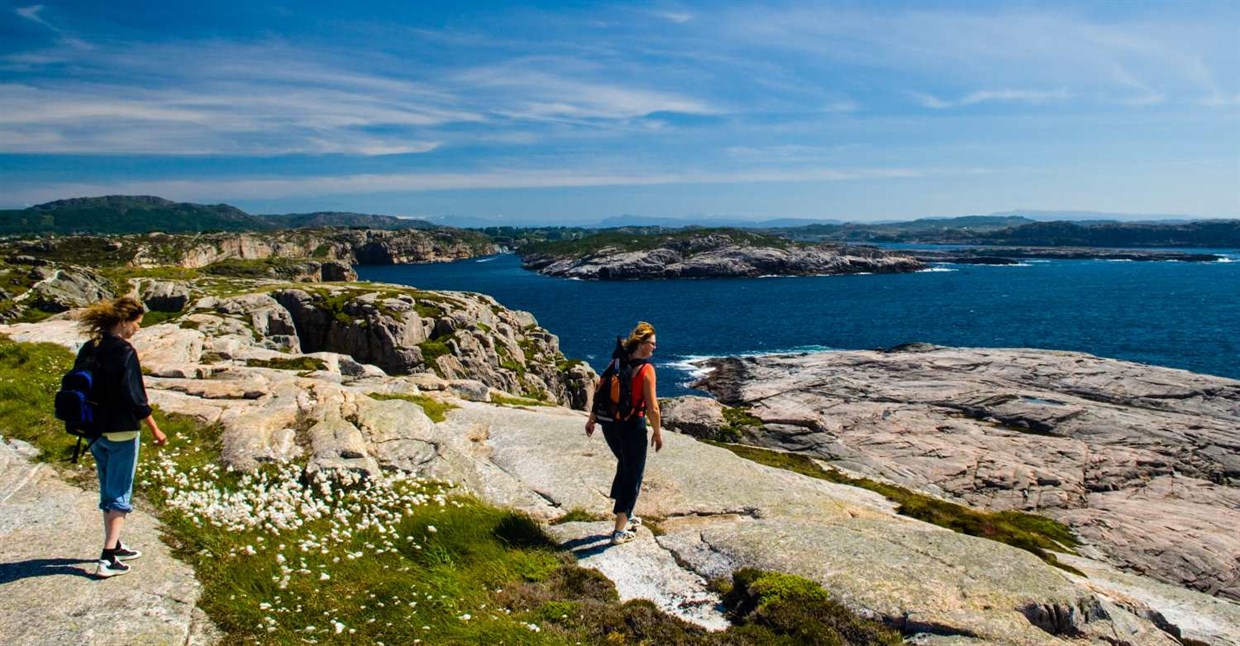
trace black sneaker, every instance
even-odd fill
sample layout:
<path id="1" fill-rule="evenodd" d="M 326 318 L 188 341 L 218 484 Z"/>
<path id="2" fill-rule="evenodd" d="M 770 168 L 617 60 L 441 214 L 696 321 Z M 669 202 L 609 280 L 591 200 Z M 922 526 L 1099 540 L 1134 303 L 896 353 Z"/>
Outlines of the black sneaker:
<path id="1" fill-rule="evenodd" d="M 97 563 L 96 577 L 101 578 L 107 578 L 128 573 L 132 568 L 114 557 L 109 559 L 100 559 Z"/>
<path id="2" fill-rule="evenodd" d="M 133 560 L 142 556 L 142 552 L 125 547 L 122 542 L 118 541 L 117 546 L 114 552 L 116 559 L 123 561 Z"/>

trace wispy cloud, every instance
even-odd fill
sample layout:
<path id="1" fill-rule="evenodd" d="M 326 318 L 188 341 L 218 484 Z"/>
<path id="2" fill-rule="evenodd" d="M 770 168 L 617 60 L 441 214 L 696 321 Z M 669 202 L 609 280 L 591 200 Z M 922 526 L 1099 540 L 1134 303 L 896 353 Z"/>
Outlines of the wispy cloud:
<path id="1" fill-rule="evenodd" d="M 930 94 L 914 92 L 908 93 L 924 107 L 935 109 L 944 109 L 990 102 L 1016 102 L 1037 104 L 1068 99 L 1072 97 L 1071 93 L 1062 88 L 1054 91 L 1006 89 L 992 90 L 981 90 L 970 93 L 955 100 L 945 100 Z"/>
<path id="2" fill-rule="evenodd" d="M 663 19 L 676 24 L 684 24 L 694 19 L 693 14 L 687 12 L 667 11 L 657 11 L 653 14 Z"/>
<path id="3" fill-rule="evenodd" d="M 675 92 L 602 78 L 597 71 L 572 60 L 554 58 L 517 58 L 493 65 L 426 69 L 413 79 L 399 69 L 356 70 L 357 65 L 317 51 L 300 49 L 282 43 L 254 44 L 208 42 L 171 45 L 129 45 L 95 53 L 77 63 L 107 82 L 92 82 L 79 78 L 48 77 L 0 85 L 6 108 L 0 112 L 0 153 L 191 154 L 263 155 L 341 153 L 364 155 L 427 152 L 459 137 L 478 142 L 476 135 L 461 135 L 459 126 L 472 124 L 491 129 L 495 142 L 537 139 L 524 125 L 563 124 L 589 129 L 612 129 L 657 113 L 711 114 L 718 110 L 702 100 Z"/>
<path id="4" fill-rule="evenodd" d="M 106 183 L 58 183 L 33 187 L 11 194 L 10 199 L 33 204 L 69 195 L 154 194 L 180 200 L 241 200 L 292 197 L 487 189 L 575 188 L 586 187 L 732 184 L 784 182 L 842 182 L 879 179 L 900 180 L 932 176 L 978 175 L 989 172 L 983 169 L 907 168 L 903 167 L 873 168 L 814 167 L 797 169 L 718 172 L 690 172 L 618 174 L 577 169 L 499 169 L 474 173 L 405 173 L 273 178 L 129 181 Z"/>
<path id="5" fill-rule="evenodd" d="M 1240 94 L 1236 94 L 1231 96 L 1225 96 L 1217 93 L 1200 100 L 1201 105 L 1209 107 L 1233 107 L 1240 106 Z"/>
<path id="6" fill-rule="evenodd" d="M 67 33 L 41 16 L 44 9 L 44 5 L 34 5 L 15 9 L 15 13 L 21 17 L 44 27 L 55 33 L 62 44 L 79 49 L 90 49 L 91 45 L 83 40 Z"/>

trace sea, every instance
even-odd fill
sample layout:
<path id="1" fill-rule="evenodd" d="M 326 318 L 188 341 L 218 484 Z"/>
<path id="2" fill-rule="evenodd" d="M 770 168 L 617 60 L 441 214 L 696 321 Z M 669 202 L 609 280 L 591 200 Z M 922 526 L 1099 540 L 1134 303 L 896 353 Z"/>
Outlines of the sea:
<path id="1" fill-rule="evenodd" d="M 425 289 L 482 292 L 506 307 L 532 312 L 540 324 L 558 336 L 564 355 L 585 360 L 600 371 L 618 336 L 627 334 L 638 320 L 653 323 L 659 345 L 653 358 L 660 369 L 660 396 L 703 394 L 690 387 L 703 373 L 692 361 L 710 357 L 792 352 L 884 348 L 912 342 L 971 347 L 1024 347 L 1086 352 L 1094 355 L 1240 379 L 1240 249 L 1198 250 L 1222 255 L 1219 262 L 1071 260 L 1027 260 L 1011 266 L 937 264 L 922 272 L 900 274 L 601 282 L 548 277 L 522 269 L 516 255 L 504 254 L 445 263 L 356 267 L 360 280 L 400 284 Z"/>

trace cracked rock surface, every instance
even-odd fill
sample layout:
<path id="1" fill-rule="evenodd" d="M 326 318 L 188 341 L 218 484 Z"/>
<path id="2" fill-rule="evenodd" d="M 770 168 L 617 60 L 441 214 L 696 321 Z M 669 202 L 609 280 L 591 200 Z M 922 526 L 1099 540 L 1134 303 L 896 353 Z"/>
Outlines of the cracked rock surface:
<path id="1" fill-rule="evenodd" d="M 139 509 L 129 515 L 124 527 L 124 541 L 142 551 L 144 555 L 131 563 L 132 571 L 123 576 L 97 581 L 91 575 L 102 544 L 102 521 L 97 492 L 83 490 L 61 481 L 49 466 L 30 461 L 38 451 L 24 442 L 0 440 L 0 640 L 7 644 L 60 646 L 64 645 L 203 644 L 214 641 L 215 629 L 195 606 L 201 590 L 190 566 L 173 558 L 160 539 L 157 521 Z"/>
<path id="2" fill-rule="evenodd" d="M 747 442 L 809 455 L 853 471 L 977 507 L 998 510 L 1017 509 L 1045 515 L 1069 525 L 1087 544 L 1086 551 L 1120 568 L 1240 602 L 1240 420 L 1240 381 L 1065 352 L 915 346 L 886 352 L 856 351 L 709 360 L 714 371 L 700 383 L 727 405 L 742 406 L 763 421 L 762 431 L 750 434 Z"/>

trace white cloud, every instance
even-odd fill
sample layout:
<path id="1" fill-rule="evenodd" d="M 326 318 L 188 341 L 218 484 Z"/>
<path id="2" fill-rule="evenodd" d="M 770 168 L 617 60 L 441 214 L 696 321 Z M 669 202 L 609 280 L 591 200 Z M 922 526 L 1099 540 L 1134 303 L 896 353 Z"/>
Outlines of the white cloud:
<path id="1" fill-rule="evenodd" d="M 408 173 L 249 179 L 164 180 L 48 184 L 11 192 L 7 197 L 14 202 L 38 203 L 70 196 L 114 194 L 151 194 L 177 200 L 237 201 L 251 199 L 450 190 L 478 190 L 625 186 L 693 185 L 782 182 L 833 182 L 880 179 L 896 180 L 932 176 L 980 174 L 987 171 L 976 169 L 928 169 L 893 167 L 889 168 L 814 168 L 725 172 L 701 172 L 621 174 L 574 169 L 503 169 L 473 173 Z"/>
<path id="2" fill-rule="evenodd" d="M 997 90 L 980 90 L 972 92 L 955 100 L 942 99 L 930 94 L 915 92 L 908 92 L 922 107 L 934 109 L 944 109 L 990 102 L 1006 102 L 1043 103 L 1071 98 L 1073 94 L 1064 89 L 1050 91 L 1034 90 L 999 89 Z"/>
<path id="3" fill-rule="evenodd" d="M 1226 91 L 1234 90 L 1240 71 L 1235 49 L 1235 15 L 1220 2 L 1212 11 L 1177 11 L 1171 6 L 1119 16 L 1105 21 L 1095 20 L 1071 7 L 1050 8 L 1037 5 L 959 4 L 944 6 L 913 5 L 903 8 L 793 2 L 759 9 L 740 4 L 719 21 L 726 30 L 719 40 L 752 48 L 798 52 L 804 59 L 830 65 L 892 71 L 902 76 L 929 81 L 949 79 L 955 87 L 1061 87 L 1071 94 L 1131 103 L 1133 88 L 1142 102 L 1153 102 L 1153 96 L 1189 97 L 1215 93 L 1221 83 Z M 916 97 L 923 106 L 941 109 L 961 101 L 944 99 L 940 93 Z M 1030 100 L 986 95 L 982 100 Z"/>
<path id="4" fill-rule="evenodd" d="M 955 104 L 949 101 L 945 101 L 929 94 L 914 92 L 908 92 L 918 103 L 924 107 L 934 109 L 946 109 L 954 106 Z"/>
<path id="5" fill-rule="evenodd" d="M 115 154 L 208 154 L 261 155 L 339 153 L 366 155 L 425 152 L 458 142 L 537 141 L 540 132 L 561 123 L 585 132 L 667 126 L 640 121 L 658 112 L 709 114 L 717 110 L 703 101 L 675 92 L 607 79 L 597 69 L 570 58 L 512 59 L 497 64 L 460 69 L 427 68 L 415 79 L 405 76 L 405 66 L 383 54 L 363 63 L 340 59 L 329 52 L 304 50 L 281 43 L 192 42 L 176 44 L 128 44 L 77 56 L 72 62 L 83 70 L 74 77 L 28 77 L 25 83 L 0 84 L 5 109 L 0 112 L 0 152 Z M 10 66 L 28 66 L 33 59 L 22 62 L 9 57 Z"/>
<path id="6" fill-rule="evenodd" d="M 693 20 L 694 16 L 692 14 L 685 12 L 663 11 L 657 11 L 653 14 L 675 24 L 683 24 Z"/>
<path id="7" fill-rule="evenodd" d="M 1041 103 L 1054 100 L 1061 100 L 1069 98 L 1073 95 L 1064 88 L 1052 91 L 1001 89 L 997 90 L 983 90 L 974 92 L 960 99 L 959 104 L 966 105 L 987 102 L 1018 102 Z"/>
<path id="8" fill-rule="evenodd" d="M 1201 105 L 1209 107 L 1231 107 L 1240 106 L 1240 94 L 1236 94 L 1231 96 L 1225 96 L 1219 93 L 1217 93 L 1200 100 Z"/>
<path id="9" fill-rule="evenodd" d="M 90 49 L 91 45 L 85 41 L 66 33 L 61 29 L 39 15 L 44 10 L 44 5 L 33 5 L 15 9 L 15 13 L 21 17 L 40 25 L 54 32 L 58 36 L 61 43 L 79 49 Z"/>

